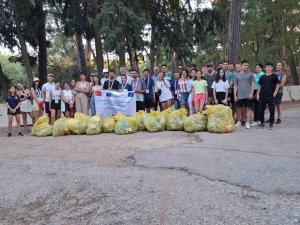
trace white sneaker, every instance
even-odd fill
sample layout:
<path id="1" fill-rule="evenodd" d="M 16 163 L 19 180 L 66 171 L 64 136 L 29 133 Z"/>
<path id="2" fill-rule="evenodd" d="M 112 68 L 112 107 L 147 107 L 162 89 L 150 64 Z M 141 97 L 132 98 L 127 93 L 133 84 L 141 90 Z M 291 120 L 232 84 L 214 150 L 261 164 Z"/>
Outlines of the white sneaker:
<path id="1" fill-rule="evenodd" d="M 250 129 L 250 123 L 248 122 L 246 122 L 246 126 L 245 124 L 246 129 Z"/>
<path id="2" fill-rule="evenodd" d="M 241 122 L 239 120 L 235 125 L 235 127 L 241 127 Z"/>
<path id="3" fill-rule="evenodd" d="M 259 125 L 258 124 L 256 121 L 254 121 L 251 123 L 251 127 L 255 127 Z"/>

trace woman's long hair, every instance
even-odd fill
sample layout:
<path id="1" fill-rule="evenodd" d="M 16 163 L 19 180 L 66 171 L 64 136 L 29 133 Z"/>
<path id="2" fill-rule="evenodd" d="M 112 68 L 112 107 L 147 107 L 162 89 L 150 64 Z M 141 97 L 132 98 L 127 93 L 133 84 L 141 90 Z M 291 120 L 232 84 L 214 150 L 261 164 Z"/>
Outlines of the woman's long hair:
<path id="1" fill-rule="evenodd" d="M 220 76 L 220 72 L 222 69 L 224 74 L 222 78 L 222 79 L 225 83 L 226 79 L 225 72 L 222 68 L 219 68 L 217 71 L 216 79 L 215 80 L 217 84 L 218 82 L 221 78 Z"/>

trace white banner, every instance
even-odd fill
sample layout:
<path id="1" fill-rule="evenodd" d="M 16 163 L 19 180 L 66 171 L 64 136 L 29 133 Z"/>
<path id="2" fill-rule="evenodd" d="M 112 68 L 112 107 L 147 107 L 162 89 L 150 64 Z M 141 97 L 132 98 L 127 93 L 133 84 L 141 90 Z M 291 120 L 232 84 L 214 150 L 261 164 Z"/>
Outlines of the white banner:
<path id="1" fill-rule="evenodd" d="M 111 91 L 105 91 L 101 90 L 101 96 L 95 96 L 95 100 L 96 114 L 101 114 L 103 118 L 105 118 L 113 115 L 117 113 L 118 112 L 128 116 L 131 116 L 135 114 L 136 110 L 136 96 L 134 92 L 129 92 L 125 91 L 121 92 Z"/>

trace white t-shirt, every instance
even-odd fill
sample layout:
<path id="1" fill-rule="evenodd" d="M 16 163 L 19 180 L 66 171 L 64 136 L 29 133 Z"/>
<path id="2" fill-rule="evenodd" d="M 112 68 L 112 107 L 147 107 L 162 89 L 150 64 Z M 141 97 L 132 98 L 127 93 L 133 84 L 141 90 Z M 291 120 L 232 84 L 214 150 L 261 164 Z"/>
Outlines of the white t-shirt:
<path id="1" fill-rule="evenodd" d="M 161 81 L 157 80 L 155 83 L 155 86 L 156 90 L 161 90 L 161 95 L 159 97 L 159 101 L 162 102 L 169 100 L 173 98 L 172 93 L 170 90 L 170 84 L 168 80 L 166 79 L 163 80 L 165 81 Z"/>
<path id="2" fill-rule="evenodd" d="M 127 84 L 131 84 L 133 79 L 132 78 L 131 76 L 127 75 L 126 74 L 127 78 Z M 115 79 L 120 83 L 122 83 L 121 80 L 121 76 L 119 76 Z"/>
<path id="3" fill-rule="evenodd" d="M 211 88 L 216 90 L 216 92 L 226 92 L 226 88 L 227 90 L 230 86 L 227 80 L 224 82 L 223 80 L 219 80 L 217 84 L 216 81 L 214 81 L 211 87 Z"/>
<path id="4" fill-rule="evenodd" d="M 45 96 L 45 101 L 48 102 L 50 101 L 50 91 L 55 89 L 55 85 L 54 81 L 51 85 L 48 81 L 47 83 L 43 84 L 42 89 L 42 91 L 46 93 Z"/>
<path id="5" fill-rule="evenodd" d="M 101 86 L 103 87 L 103 86 L 105 82 L 106 81 L 110 79 L 107 77 L 103 77 L 100 82 Z"/>

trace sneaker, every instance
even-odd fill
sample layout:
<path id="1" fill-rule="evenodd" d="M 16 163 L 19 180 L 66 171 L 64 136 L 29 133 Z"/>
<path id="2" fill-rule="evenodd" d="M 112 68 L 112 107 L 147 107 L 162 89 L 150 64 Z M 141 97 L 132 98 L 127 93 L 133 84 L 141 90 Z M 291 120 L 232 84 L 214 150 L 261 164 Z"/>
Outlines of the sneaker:
<path id="1" fill-rule="evenodd" d="M 276 119 L 278 120 L 274 123 L 276 124 L 280 124 L 281 123 L 281 119 Z"/>
<path id="2" fill-rule="evenodd" d="M 273 124 L 270 124 L 269 129 L 272 130 L 274 129 Z"/>
<path id="3" fill-rule="evenodd" d="M 264 128 L 264 124 L 259 124 L 257 127 L 257 129 Z"/>
<path id="4" fill-rule="evenodd" d="M 235 125 L 235 127 L 241 127 L 241 122 L 239 120 Z"/>
<path id="5" fill-rule="evenodd" d="M 23 133 L 21 132 L 18 133 L 19 136 L 23 136 Z"/>
<path id="6" fill-rule="evenodd" d="M 250 123 L 248 121 L 245 126 L 247 128 L 245 129 L 250 129 Z"/>
<path id="7" fill-rule="evenodd" d="M 256 121 L 254 121 L 251 123 L 251 127 L 255 127 L 259 125 L 258 124 Z"/>
<path id="8" fill-rule="evenodd" d="M 13 135 L 10 133 L 8 133 L 7 137 L 11 137 Z"/>

